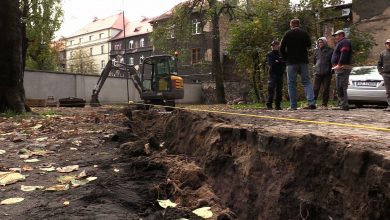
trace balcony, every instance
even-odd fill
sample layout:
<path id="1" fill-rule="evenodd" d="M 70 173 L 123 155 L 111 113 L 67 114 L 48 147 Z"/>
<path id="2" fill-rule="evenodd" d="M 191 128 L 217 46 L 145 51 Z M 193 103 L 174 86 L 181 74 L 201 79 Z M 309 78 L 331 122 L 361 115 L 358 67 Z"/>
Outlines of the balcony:
<path id="1" fill-rule="evenodd" d="M 111 50 L 110 53 L 110 55 L 114 56 L 119 55 L 124 55 L 125 54 L 125 50 Z"/>

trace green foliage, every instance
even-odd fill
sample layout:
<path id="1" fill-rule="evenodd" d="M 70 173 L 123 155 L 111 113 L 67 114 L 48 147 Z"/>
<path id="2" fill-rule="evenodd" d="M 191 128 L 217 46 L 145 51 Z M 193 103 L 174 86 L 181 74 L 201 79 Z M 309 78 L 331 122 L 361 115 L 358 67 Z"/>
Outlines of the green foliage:
<path id="1" fill-rule="evenodd" d="M 55 70 L 57 66 L 57 52 L 49 45 L 54 38 L 54 34 L 60 27 L 62 23 L 63 12 L 61 6 L 61 0 L 20 0 L 22 15 L 22 20 L 26 26 L 26 33 L 28 41 L 28 46 L 26 58 L 26 67 L 30 69 L 49 70 Z"/>
<path id="2" fill-rule="evenodd" d="M 185 5 L 179 5 L 174 8 L 173 12 L 173 16 L 167 20 L 160 23 L 157 23 L 157 27 L 153 31 L 151 35 L 153 40 L 153 43 L 156 49 L 162 53 L 170 54 L 174 54 L 174 52 L 179 52 L 180 56 L 180 61 L 183 63 L 189 63 L 191 59 L 191 52 L 189 49 L 194 37 L 192 34 L 192 20 L 190 16 L 187 16 L 192 13 L 190 13 L 188 7 Z"/>
<path id="3" fill-rule="evenodd" d="M 0 117 L 9 118 L 11 118 L 22 119 L 27 117 L 27 113 L 25 112 L 23 112 L 21 113 L 10 110 L 6 110 L 5 112 L 0 113 Z"/>
<path id="4" fill-rule="evenodd" d="M 362 65 L 366 64 L 368 58 L 371 50 L 374 45 L 375 45 L 375 41 L 373 37 L 370 33 L 362 32 L 356 29 L 356 27 L 352 27 L 350 33 L 350 38 L 352 46 L 352 50 L 353 54 L 352 57 L 354 65 Z"/>
<path id="5" fill-rule="evenodd" d="M 98 68 L 94 60 L 89 54 L 86 50 L 75 50 L 77 51 L 73 51 L 72 56 L 69 62 L 70 70 L 67 70 L 75 73 L 88 74 L 98 73 Z"/>
<path id="6" fill-rule="evenodd" d="M 39 113 L 40 115 L 45 116 L 61 115 L 62 115 L 62 113 L 58 111 L 51 109 L 44 111 Z"/>
<path id="7" fill-rule="evenodd" d="M 231 26 L 230 35 L 230 39 L 228 43 L 228 49 L 230 56 L 234 57 L 237 64 L 237 68 L 244 78 L 250 79 L 252 82 L 252 93 L 257 97 L 253 100 L 262 101 L 265 101 L 260 99 L 266 95 L 266 90 L 262 88 L 266 83 L 267 74 L 264 68 L 260 68 L 260 65 L 264 66 L 266 55 L 271 49 L 270 44 L 273 40 L 277 39 L 280 40 L 282 35 L 287 29 L 288 23 L 291 13 L 288 6 L 288 1 L 279 1 L 258 0 L 254 1 L 249 1 L 250 7 L 248 7 L 239 14 L 237 14 L 237 18 Z"/>

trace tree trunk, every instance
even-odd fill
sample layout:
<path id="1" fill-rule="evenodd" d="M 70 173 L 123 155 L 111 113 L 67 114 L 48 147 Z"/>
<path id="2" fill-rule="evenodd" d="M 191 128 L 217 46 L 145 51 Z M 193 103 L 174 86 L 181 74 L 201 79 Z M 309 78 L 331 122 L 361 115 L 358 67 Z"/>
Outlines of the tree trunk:
<path id="1" fill-rule="evenodd" d="M 0 11 L 0 33 L 0 113 L 9 110 L 19 113 L 25 112 L 28 107 L 25 104 L 25 97 L 23 83 L 23 70 L 22 47 L 22 35 L 20 14 L 19 5 L 19 1 L 15 0 L 2 0 Z"/>
<path id="2" fill-rule="evenodd" d="M 219 16 L 220 16 L 217 10 L 216 1 L 217 0 L 209 0 L 209 4 L 212 9 L 212 38 L 213 36 L 212 43 L 212 48 L 213 46 L 212 55 L 212 71 L 215 75 L 217 101 L 220 105 L 226 103 L 225 97 L 224 86 L 223 82 L 224 82 L 221 62 L 220 55 L 220 39 L 219 20 Z"/>
<path id="3" fill-rule="evenodd" d="M 259 56 L 257 52 L 256 51 L 253 55 L 253 65 L 254 63 L 253 70 L 252 79 L 253 87 L 257 103 L 260 103 L 261 99 L 260 98 L 258 87 L 258 83 L 256 79 L 257 76 L 259 72 Z"/>

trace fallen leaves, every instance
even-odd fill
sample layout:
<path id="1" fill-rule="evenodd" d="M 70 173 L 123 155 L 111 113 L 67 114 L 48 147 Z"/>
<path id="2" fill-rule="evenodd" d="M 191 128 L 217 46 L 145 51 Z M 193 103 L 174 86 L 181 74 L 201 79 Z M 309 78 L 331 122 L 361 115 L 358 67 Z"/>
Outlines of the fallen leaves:
<path id="1" fill-rule="evenodd" d="M 19 181 L 25 180 L 26 177 L 23 175 L 19 173 L 11 172 L 0 172 L 0 186 L 3 186 L 15 183 Z"/>
<path id="2" fill-rule="evenodd" d="M 57 172 L 64 173 L 69 173 L 73 171 L 75 171 L 79 169 L 79 165 L 70 165 L 72 166 L 61 167 L 63 168 L 59 167 L 55 170 L 57 170 Z"/>
<path id="3" fill-rule="evenodd" d="M 48 191 L 65 191 L 69 189 L 70 188 L 69 184 L 59 184 L 61 185 L 56 185 L 49 187 L 44 190 Z"/>
<path id="4" fill-rule="evenodd" d="M 168 199 L 169 200 L 157 200 L 157 201 L 161 207 L 165 209 L 169 207 L 173 207 L 173 208 L 177 206 L 177 204 L 172 202 Z"/>
<path id="5" fill-rule="evenodd" d="M 34 191 L 38 189 L 44 189 L 44 187 L 42 186 L 29 186 L 21 185 L 21 190 L 25 192 L 27 192 Z"/>
<path id="6" fill-rule="evenodd" d="M 52 172 L 56 170 L 56 168 L 52 166 L 50 167 L 40 167 L 39 170 L 47 172 Z"/>
<path id="7" fill-rule="evenodd" d="M 23 198 L 10 198 L 8 199 L 2 200 L 0 203 L 2 205 L 9 205 L 19 203 L 23 201 L 25 199 Z"/>
<path id="8" fill-rule="evenodd" d="M 47 141 L 48 139 L 48 137 L 42 137 L 40 138 L 36 138 L 35 141 L 40 142 Z"/>
<path id="9" fill-rule="evenodd" d="M 24 162 L 29 163 L 35 163 L 40 161 L 41 160 L 35 158 L 33 159 L 28 159 L 24 160 Z"/>
<path id="10" fill-rule="evenodd" d="M 193 211 L 192 212 L 196 215 L 205 219 L 210 218 L 214 215 L 213 214 L 211 210 L 210 211 L 211 207 L 201 207 L 203 208 L 199 208 Z"/>

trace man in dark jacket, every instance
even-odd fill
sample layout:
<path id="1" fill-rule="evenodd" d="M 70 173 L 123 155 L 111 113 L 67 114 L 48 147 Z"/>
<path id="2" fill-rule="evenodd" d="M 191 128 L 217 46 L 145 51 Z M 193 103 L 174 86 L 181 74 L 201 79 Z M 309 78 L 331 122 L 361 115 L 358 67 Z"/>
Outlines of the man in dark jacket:
<path id="1" fill-rule="evenodd" d="M 290 110 L 297 110 L 297 95 L 296 82 L 298 71 L 301 76 L 301 81 L 304 87 L 308 104 L 304 109 L 316 109 L 314 94 L 309 74 L 308 65 L 308 50 L 311 46 L 311 41 L 309 36 L 307 32 L 300 28 L 300 23 L 299 19 L 292 19 L 290 22 L 290 26 L 291 30 L 287 31 L 283 37 L 281 44 L 280 51 L 283 57 L 287 64 L 287 69 L 288 89 L 290 101 Z"/>
<path id="2" fill-rule="evenodd" d="M 386 111 L 390 111 L 390 39 L 388 39 L 385 41 L 385 45 L 386 49 L 381 52 L 380 55 L 378 63 L 378 70 L 381 74 L 384 80 L 384 82 L 386 90 L 388 106 L 385 110 Z"/>
<path id="3" fill-rule="evenodd" d="M 274 41 L 271 43 L 272 51 L 267 54 L 267 63 L 269 67 L 268 76 L 268 94 L 267 109 L 272 109 L 272 105 L 274 97 L 275 95 L 275 110 L 281 110 L 282 93 L 283 83 L 283 76 L 285 69 L 285 64 L 279 52 L 279 46 L 280 46 L 278 41 Z"/>
<path id="4" fill-rule="evenodd" d="M 331 62 L 334 70 L 336 74 L 336 87 L 338 98 L 338 102 L 339 107 L 334 109 L 339 109 L 348 111 L 349 109 L 347 90 L 349 82 L 349 76 L 352 68 L 351 64 L 352 60 L 352 49 L 351 42 L 345 37 L 345 33 L 343 30 L 339 30 L 332 34 L 335 38 L 337 43 L 332 56 Z"/>
<path id="5" fill-rule="evenodd" d="M 331 62 L 331 58 L 334 50 L 330 48 L 327 43 L 327 39 L 324 37 L 322 37 L 317 40 L 318 48 L 314 52 L 314 59 L 315 71 L 313 87 L 314 90 L 315 100 L 317 100 L 321 86 L 321 84 L 323 88 L 322 101 L 322 108 L 327 109 L 328 102 L 329 98 L 329 93 L 330 85 L 332 77 L 331 69 L 332 67 Z"/>

